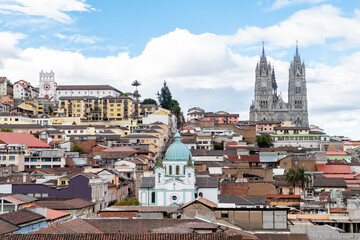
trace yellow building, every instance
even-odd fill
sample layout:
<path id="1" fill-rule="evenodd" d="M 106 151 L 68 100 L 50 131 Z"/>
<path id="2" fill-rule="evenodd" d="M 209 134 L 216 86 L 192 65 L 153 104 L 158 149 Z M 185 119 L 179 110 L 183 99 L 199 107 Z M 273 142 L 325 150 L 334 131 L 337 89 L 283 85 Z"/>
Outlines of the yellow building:
<path id="1" fill-rule="evenodd" d="M 60 109 L 65 109 L 58 112 L 61 113 L 62 113 L 67 117 L 77 117 L 84 118 L 86 113 L 85 105 L 86 101 L 86 98 L 82 97 L 60 97 L 59 101 L 60 103 Z"/>
<path id="2" fill-rule="evenodd" d="M 102 103 L 102 114 L 103 120 L 125 120 L 130 118 L 132 114 L 132 106 L 133 102 L 132 98 L 131 98 L 127 96 L 122 96 L 118 97 L 105 97 L 101 99 Z"/>

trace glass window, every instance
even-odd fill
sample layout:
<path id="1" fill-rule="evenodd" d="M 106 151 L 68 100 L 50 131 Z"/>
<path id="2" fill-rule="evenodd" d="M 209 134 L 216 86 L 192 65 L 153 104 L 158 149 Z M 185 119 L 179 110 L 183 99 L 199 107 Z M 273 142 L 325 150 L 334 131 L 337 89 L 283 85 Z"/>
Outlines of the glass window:
<path id="1" fill-rule="evenodd" d="M 15 156 L 9 156 L 9 160 L 15 160 Z"/>
<path id="2" fill-rule="evenodd" d="M 152 192 L 151 197 L 151 202 L 154 203 L 155 203 L 155 196 L 156 198 L 155 192 Z"/>
<path id="3" fill-rule="evenodd" d="M 3 155 L 2 160 L 6 160 L 6 156 L 4 156 Z"/>

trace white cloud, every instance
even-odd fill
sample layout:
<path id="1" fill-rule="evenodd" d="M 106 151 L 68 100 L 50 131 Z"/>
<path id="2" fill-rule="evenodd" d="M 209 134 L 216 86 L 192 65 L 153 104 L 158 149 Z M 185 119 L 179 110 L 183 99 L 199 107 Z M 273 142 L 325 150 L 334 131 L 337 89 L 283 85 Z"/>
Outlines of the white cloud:
<path id="1" fill-rule="evenodd" d="M 71 41 L 71 42 L 80 43 L 93 44 L 101 40 L 101 38 L 94 36 L 84 36 L 80 34 L 69 35 L 65 35 L 58 33 L 54 36 L 60 39 L 65 40 L 65 39 Z"/>
<path id="2" fill-rule="evenodd" d="M 55 20 L 64 23 L 70 23 L 71 19 L 67 12 L 80 11 L 80 12 L 89 11 L 93 11 L 93 8 L 82 0 L 9 0 L 0 0 L 0 13 L 5 14 L 22 14 L 34 16 L 41 16 Z"/>
<path id="3" fill-rule="evenodd" d="M 131 83 L 135 78 L 143 83 L 140 90 L 143 97 L 154 97 L 154 93 L 160 89 L 164 78 L 168 82 L 174 95 L 179 91 L 198 89 L 197 94 L 201 95 L 203 91 L 222 88 L 232 88 L 251 96 L 241 99 L 236 99 L 232 102 L 224 102 L 224 106 L 229 103 L 240 112 L 246 112 L 252 100 L 252 95 L 254 84 L 254 70 L 259 57 L 236 53 L 230 49 L 235 46 L 242 47 L 252 47 L 263 39 L 268 41 L 267 48 L 275 49 L 275 54 L 267 59 L 274 65 L 280 89 L 286 99 L 289 62 L 285 62 L 276 58 L 284 54 L 283 49 L 293 45 L 296 39 L 300 40 L 301 46 L 309 46 L 324 43 L 327 39 L 338 38 L 340 42 L 355 46 L 358 41 L 357 37 L 360 33 L 360 19 L 357 14 L 352 18 L 343 17 L 340 10 L 328 5 L 305 10 L 299 11 L 288 19 L 276 25 L 265 28 L 249 27 L 239 30 L 235 35 L 223 36 L 207 33 L 197 35 L 182 29 L 177 29 L 167 34 L 150 40 L 141 54 L 135 57 L 130 57 L 128 52 L 121 52 L 115 56 L 101 57 L 87 57 L 77 52 L 55 50 L 46 48 L 35 48 L 17 49 L 17 42 L 25 36 L 9 33 L 0 33 L 0 41 L 5 41 L 0 46 L 0 59 L 4 66 L 0 68 L 0 75 L 5 76 L 14 81 L 21 79 L 30 80 L 34 85 L 38 85 L 38 72 L 43 68 L 46 72 L 51 69 L 55 71 L 58 84 L 110 84 L 125 91 L 132 91 Z M 360 73 L 360 52 L 356 52 L 348 56 L 342 58 L 337 66 L 330 66 L 326 64 L 305 59 L 307 66 L 308 94 L 310 114 L 310 122 L 317 124 L 334 134 L 341 134 L 339 126 L 347 126 L 351 127 L 360 125 L 360 116 L 352 112 L 360 112 L 358 108 L 360 84 L 358 77 Z M 76 40 L 76 35 L 70 36 L 57 34 L 58 39 Z M 221 96 L 205 96 L 209 98 L 218 98 L 221 102 Z M 355 136 L 351 130 L 347 130 L 348 135 Z M 198 96 L 193 96 L 194 106 Z M 178 100 L 182 102 L 181 95 Z"/>
<path id="4" fill-rule="evenodd" d="M 268 10 L 277 10 L 286 7 L 295 5 L 306 4 L 317 4 L 325 2 L 330 0 L 276 0 L 271 6 Z"/>

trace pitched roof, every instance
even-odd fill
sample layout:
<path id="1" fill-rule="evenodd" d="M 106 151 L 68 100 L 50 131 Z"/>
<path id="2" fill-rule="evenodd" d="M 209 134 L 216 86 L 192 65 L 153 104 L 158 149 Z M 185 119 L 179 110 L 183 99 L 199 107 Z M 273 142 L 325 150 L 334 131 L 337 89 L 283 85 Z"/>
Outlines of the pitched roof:
<path id="1" fill-rule="evenodd" d="M 184 208 L 196 202 L 199 202 L 206 206 L 210 207 L 211 208 L 216 208 L 217 206 L 217 204 L 203 197 L 200 196 L 184 204 L 181 208 Z"/>
<path id="2" fill-rule="evenodd" d="M 12 195 L 4 197 L 4 199 L 9 199 L 7 200 L 13 201 L 20 204 L 26 203 L 30 203 L 35 201 L 38 199 L 36 198 L 22 194 L 15 194 L 13 195 Z"/>
<path id="3" fill-rule="evenodd" d="M 347 187 L 347 185 L 344 179 L 345 178 L 315 178 L 313 184 L 314 187 Z"/>
<path id="4" fill-rule="evenodd" d="M 221 194 L 217 197 L 219 198 L 219 203 L 234 203 L 237 205 L 265 205 L 266 203 L 266 198 L 264 197 L 244 197 L 234 194 Z"/>
<path id="5" fill-rule="evenodd" d="M 38 139 L 32 135 L 27 133 L 23 133 L 5 132 L 1 132 L 0 135 L 0 141 L 1 141 L 7 144 L 23 144 L 27 145 L 28 148 L 51 148 L 51 146 Z"/>
<path id="6" fill-rule="evenodd" d="M 318 171 L 321 171 L 325 173 L 323 174 L 333 174 L 331 173 L 338 174 L 347 174 L 351 173 L 351 169 L 350 166 L 346 165 L 341 165 L 323 164 L 316 164 L 316 167 Z"/>
<path id="7" fill-rule="evenodd" d="M 326 155 L 348 155 L 343 151 L 325 151 Z"/>
<path id="8" fill-rule="evenodd" d="M 196 177 L 196 186 L 200 188 L 218 188 L 218 178 L 216 177 L 198 177 L 200 176 Z"/>
<path id="9" fill-rule="evenodd" d="M 122 146 L 120 147 L 114 147 L 108 148 L 103 150 L 102 152 L 136 152 L 137 150 L 131 147 L 127 146 Z"/>
<path id="10" fill-rule="evenodd" d="M 119 90 L 109 85 L 58 85 L 57 88 L 57 90 L 114 90 L 120 92 Z"/>
<path id="11" fill-rule="evenodd" d="M 50 208 L 56 210 L 65 210 L 78 209 L 87 207 L 95 205 L 93 202 L 79 198 L 74 198 L 70 199 L 54 199 L 44 200 L 40 200 L 35 204 L 41 207 L 45 207 Z"/>
<path id="12" fill-rule="evenodd" d="M 61 211 L 55 210 L 48 208 L 46 208 L 46 218 L 52 220 L 53 220 L 64 217 L 70 215 L 70 213 Z"/>
<path id="13" fill-rule="evenodd" d="M 240 157 L 240 161 L 255 162 L 260 162 L 260 160 L 259 155 L 241 155 Z"/>
<path id="14" fill-rule="evenodd" d="M 0 219 L 0 235 L 10 233 L 15 231 L 19 229 L 20 228 L 15 225 L 11 223 L 4 220 Z"/>
<path id="15" fill-rule="evenodd" d="M 35 234 L 68 234 L 89 233 L 103 233 L 102 231 L 97 228 L 86 221 L 80 218 L 68 221 L 61 224 L 56 224 L 49 227 L 40 229 L 39 231 L 35 232 Z"/>
<path id="16" fill-rule="evenodd" d="M 22 209 L 17 211 L 7 213 L 0 215 L 0 219 L 2 219 L 16 225 L 19 225 L 37 220 L 43 219 L 44 221 L 46 220 L 43 216 L 33 212 L 26 209 Z"/>

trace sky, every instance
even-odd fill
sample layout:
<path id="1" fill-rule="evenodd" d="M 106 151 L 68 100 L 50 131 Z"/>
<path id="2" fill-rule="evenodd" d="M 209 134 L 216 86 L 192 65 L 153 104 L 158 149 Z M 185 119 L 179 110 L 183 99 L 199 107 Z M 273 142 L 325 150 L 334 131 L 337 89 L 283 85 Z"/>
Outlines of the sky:
<path id="1" fill-rule="evenodd" d="M 174 99 L 178 100 L 185 115 L 188 109 L 195 106 L 214 112 L 222 110 L 239 114 L 241 120 L 247 120 L 250 105 L 254 97 L 255 67 L 260 58 L 263 41 L 268 61 L 274 66 L 279 91 L 286 102 L 289 65 L 293 58 L 297 40 L 301 59 L 305 62 L 308 97 L 309 123 L 323 128 L 327 134 L 348 136 L 354 140 L 360 140 L 360 13 L 358 1 L 326 0 L 174 0 L 29 0 L 0 0 L 0 76 L 4 76 L 14 82 L 24 78 L 35 86 L 39 85 L 39 72 L 53 70 L 58 85 L 75 84 L 109 84 L 124 92 L 134 92 L 131 81 L 138 80 L 143 84 L 138 89 L 143 98 L 156 98 L 156 93 L 166 80 Z"/>

